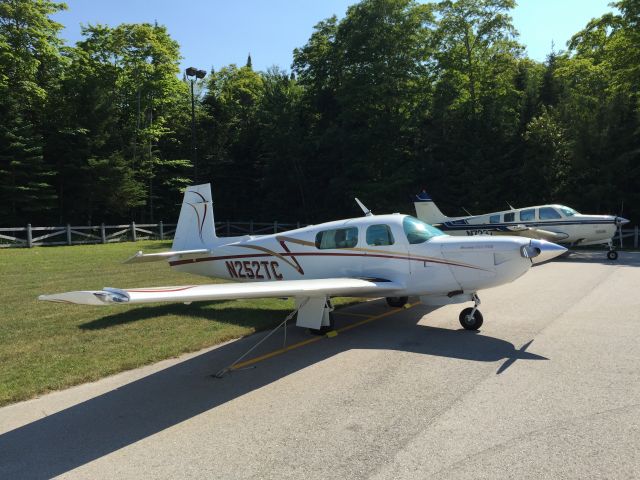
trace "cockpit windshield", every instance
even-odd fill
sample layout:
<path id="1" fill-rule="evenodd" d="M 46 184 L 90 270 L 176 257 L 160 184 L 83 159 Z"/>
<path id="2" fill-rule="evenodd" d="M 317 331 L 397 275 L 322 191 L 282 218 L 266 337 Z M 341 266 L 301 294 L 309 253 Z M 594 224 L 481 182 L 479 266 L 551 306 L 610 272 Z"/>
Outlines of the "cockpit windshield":
<path id="1" fill-rule="evenodd" d="M 408 241 L 411 244 L 419 244 L 427 241 L 436 236 L 446 235 L 441 230 L 417 219 L 408 215 L 403 221 L 403 228 Z"/>
<path id="2" fill-rule="evenodd" d="M 573 209 L 569 207 L 563 206 L 559 206 L 558 208 L 565 216 L 570 217 L 575 215 L 579 213 Z"/>

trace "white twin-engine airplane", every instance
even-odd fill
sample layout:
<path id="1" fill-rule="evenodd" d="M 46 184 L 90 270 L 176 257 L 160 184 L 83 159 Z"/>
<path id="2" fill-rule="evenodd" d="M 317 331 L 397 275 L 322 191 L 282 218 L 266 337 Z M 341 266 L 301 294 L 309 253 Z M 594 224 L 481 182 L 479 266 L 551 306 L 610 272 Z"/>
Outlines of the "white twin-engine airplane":
<path id="1" fill-rule="evenodd" d="M 607 256 L 610 260 L 618 259 L 618 253 L 614 249 L 613 240 L 616 230 L 630 221 L 619 216 L 603 215 L 590 215 L 580 214 L 571 208 L 561 205 L 543 205 L 514 209 L 474 216 L 456 217 L 449 217 L 443 214 L 429 195 L 425 191 L 415 196 L 414 201 L 417 217 L 424 222 L 435 225 L 444 232 L 453 235 L 512 235 L 545 240 L 566 245 L 594 245 L 607 244 L 609 248 Z"/>
<path id="2" fill-rule="evenodd" d="M 386 297 L 389 306 L 401 307 L 412 297 L 420 297 L 422 303 L 435 306 L 473 301 L 475 306 L 462 310 L 459 319 L 464 329 L 477 330 L 484 319 L 477 308 L 480 303 L 477 291 L 513 281 L 528 271 L 532 264 L 546 261 L 563 253 L 566 249 L 550 242 L 513 237 L 452 237 L 413 217 L 399 214 L 374 216 L 358 201 L 367 216 L 309 226 L 282 233 L 260 236 L 216 237 L 210 184 L 189 187 L 185 193 L 171 252 L 146 254 L 138 252 L 126 262 L 131 263 L 167 260 L 172 268 L 197 275 L 232 280 L 237 283 L 123 289 L 105 288 L 100 291 L 81 291 L 39 296 L 40 300 L 88 305 L 131 304 L 158 302 L 186 302 L 245 298 L 294 297 L 296 301 L 297 326 L 309 328 L 314 333 L 323 333 L 333 328 L 331 296 Z"/>

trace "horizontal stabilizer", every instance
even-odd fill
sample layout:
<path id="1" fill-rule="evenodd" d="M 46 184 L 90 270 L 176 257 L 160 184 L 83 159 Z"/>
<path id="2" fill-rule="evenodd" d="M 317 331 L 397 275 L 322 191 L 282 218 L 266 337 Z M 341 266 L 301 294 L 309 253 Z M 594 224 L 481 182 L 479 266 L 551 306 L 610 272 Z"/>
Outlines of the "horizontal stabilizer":
<path id="1" fill-rule="evenodd" d="M 247 298 L 312 297 L 321 296 L 388 296 L 394 292 L 403 290 L 405 286 L 389 281 L 376 281 L 353 278 L 335 278 L 327 279 L 292 280 L 263 282 L 231 283 L 222 283 L 218 284 L 130 289 L 105 288 L 100 291 L 79 291 L 48 295 L 42 295 L 37 299 L 45 301 L 91 305 L 103 305 L 117 303 L 187 302 Z"/>
<path id="2" fill-rule="evenodd" d="M 147 254 L 143 254 L 143 252 L 139 251 L 134 255 L 123 262 L 128 264 L 135 263 L 142 263 L 153 262 L 163 260 L 167 260 L 172 257 L 193 258 L 200 256 L 208 256 L 211 252 L 207 249 L 196 249 L 192 250 L 172 251 Z"/>

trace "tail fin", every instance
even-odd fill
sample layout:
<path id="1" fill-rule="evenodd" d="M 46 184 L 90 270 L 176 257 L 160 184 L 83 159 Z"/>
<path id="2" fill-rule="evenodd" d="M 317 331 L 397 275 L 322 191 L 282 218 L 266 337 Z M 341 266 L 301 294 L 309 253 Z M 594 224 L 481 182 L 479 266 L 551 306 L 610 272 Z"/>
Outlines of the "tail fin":
<path id="1" fill-rule="evenodd" d="M 439 224 L 449 220 L 449 218 L 441 212 L 427 192 L 423 190 L 420 194 L 415 196 L 413 200 L 418 219 L 430 224 Z"/>
<path id="2" fill-rule="evenodd" d="M 172 247 L 172 250 L 180 250 L 199 249 L 212 246 L 215 242 L 216 237 L 214 215 L 212 203 L 211 184 L 204 184 L 188 187 L 185 192 Z"/>

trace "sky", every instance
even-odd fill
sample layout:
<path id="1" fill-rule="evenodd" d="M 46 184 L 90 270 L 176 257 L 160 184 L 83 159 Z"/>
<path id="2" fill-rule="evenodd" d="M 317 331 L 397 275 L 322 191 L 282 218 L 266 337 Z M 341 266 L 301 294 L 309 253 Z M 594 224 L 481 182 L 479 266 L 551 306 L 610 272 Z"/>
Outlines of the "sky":
<path id="1" fill-rule="evenodd" d="M 66 26 L 61 35 L 70 45 L 80 39 L 80 25 L 100 23 L 114 26 L 122 23 L 155 22 L 165 25 L 173 38 L 180 43 L 183 69 L 189 66 L 209 70 L 233 63 L 244 65 L 250 52 L 254 69 L 265 70 L 273 64 L 289 71 L 294 48 L 304 46 L 311 34 L 316 23 L 334 14 L 343 18 L 348 6 L 357 0 L 186 0 L 181 2 L 174 0 L 65 0 L 69 10 L 54 15 L 54 19 Z M 527 56 L 542 62 L 554 43 L 556 51 L 563 50 L 571 36 L 584 27 L 591 18 L 598 17 L 612 9 L 607 4 L 612 0 L 519 0 L 518 5 L 511 13 L 515 27 L 520 33 L 519 42 L 527 47 Z"/>

